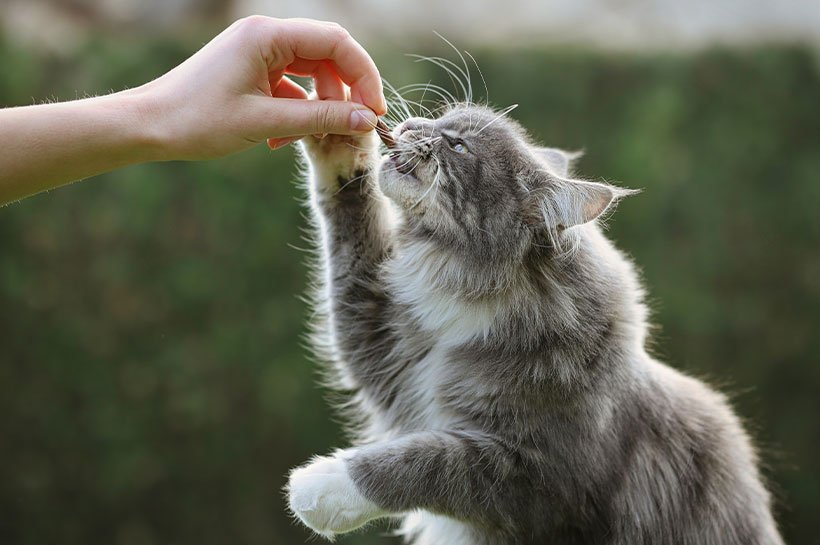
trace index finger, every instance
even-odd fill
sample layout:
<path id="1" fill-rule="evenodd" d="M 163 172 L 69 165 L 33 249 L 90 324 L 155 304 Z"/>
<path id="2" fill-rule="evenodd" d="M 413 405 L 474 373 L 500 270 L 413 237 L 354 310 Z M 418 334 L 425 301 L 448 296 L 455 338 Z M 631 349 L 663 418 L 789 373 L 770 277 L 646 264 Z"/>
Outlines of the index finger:
<path id="1" fill-rule="evenodd" d="M 334 23 L 328 23 L 304 19 L 277 20 L 273 48 L 280 51 L 281 55 L 275 55 L 274 58 L 291 61 L 296 58 L 312 60 L 328 60 L 334 64 L 341 80 L 351 88 L 351 100 L 367 105 L 378 115 L 384 115 L 387 109 L 379 72 L 373 60 L 359 43 L 342 27 Z"/>

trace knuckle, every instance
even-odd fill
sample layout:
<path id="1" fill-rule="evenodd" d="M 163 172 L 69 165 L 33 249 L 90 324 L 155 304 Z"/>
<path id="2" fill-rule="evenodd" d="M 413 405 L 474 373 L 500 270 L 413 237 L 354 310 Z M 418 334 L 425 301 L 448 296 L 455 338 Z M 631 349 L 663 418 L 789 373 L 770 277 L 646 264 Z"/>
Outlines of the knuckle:
<path id="1" fill-rule="evenodd" d="M 250 15 L 240 19 L 240 24 L 244 26 L 254 28 L 268 24 L 268 18 L 262 15 L 254 14 L 255 15 Z"/>
<path id="2" fill-rule="evenodd" d="M 345 41 L 351 38 L 351 36 L 348 30 L 337 23 L 331 23 L 331 29 L 334 34 L 336 40 L 339 42 Z"/>
<path id="3" fill-rule="evenodd" d="M 336 117 L 333 109 L 327 106 L 324 106 L 317 109 L 315 114 L 314 125 L 315 132 L 326 132 L 326 129 L 335 128 Z"/>
<path id="4" fill-rule="evenodd" d="M 282 24 L 282 20 L 262 15 L 255 14 L 241 18 L 235 23 L 245 32 L 262 36 L 276 32 Z"/>

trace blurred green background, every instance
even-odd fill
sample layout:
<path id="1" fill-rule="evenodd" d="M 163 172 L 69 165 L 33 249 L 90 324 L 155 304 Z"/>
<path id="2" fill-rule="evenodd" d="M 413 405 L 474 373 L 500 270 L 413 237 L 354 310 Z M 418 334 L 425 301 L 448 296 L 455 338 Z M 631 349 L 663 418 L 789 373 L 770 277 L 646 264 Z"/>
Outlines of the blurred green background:
<path id="1" fill-rule="evenodd" d="M 344 443 L 345 439 L 316 382 L 316 369 L 302 345 L 309 310 L 299 298 L 306 286 L 305 226 L 293 150 L 270 151 L 261 147 L 219 161 L 138 165 L 0 209 L 0 543 L 26 545 L 108 543 L 118 545 L 304 543 L 310 535 L 287 519 L 281 491 L 288 469 Z M 652 349 L 674 366 L 711 381 L 730 393 L 761 448 L 784 536 L 792 544 L 820 543 L 820 364 L 820 251 L 820 179 L 820 78 L 817 55 L 798 46 L 672 54 L 608 54 L 555 49 L 470 49 L 481 67 L 494 105 L 521 104 L 514 114 L 544 144 L 587 151 L 579 170 L 587 179 L 604 179 L 645 191 L 623 203 L 610 222 L 610 234 L 643 270 L 656 325 Z M 148 81 L 181 61 L 213 32 L 181 36 L 92 36 L 72 55 L 57 55 L 15 45 L 0 35 L 0 105 L 15 105 L 108 92 Z M 396 85 L 432 81 L 453 88 L 440 69 L 403 57 L 404 52 L 452 55 L 441 43 L 410 50 L 368 43 L 385 77 Z M 387 543 L 384 527 L 340 540 L 352 544 Z"/>

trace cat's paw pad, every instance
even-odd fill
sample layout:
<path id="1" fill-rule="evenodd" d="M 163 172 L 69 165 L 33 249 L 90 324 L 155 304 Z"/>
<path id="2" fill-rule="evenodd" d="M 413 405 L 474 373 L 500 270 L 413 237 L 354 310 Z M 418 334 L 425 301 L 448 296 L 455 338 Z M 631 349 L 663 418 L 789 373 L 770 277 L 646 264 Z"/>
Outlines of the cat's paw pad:
<path id="1" fill-rule="evenodd" d="M 348 532 L 360 527 L 368 522 L 385 514 L 381 509 L 362 495 L 356 488 L 348 472 L 343 456 L 317 457 L 309 464 L 291 471 L 288 487 L 290 509 L 303 523 L 317 533 L 331 539 L 336 534 Z"/>

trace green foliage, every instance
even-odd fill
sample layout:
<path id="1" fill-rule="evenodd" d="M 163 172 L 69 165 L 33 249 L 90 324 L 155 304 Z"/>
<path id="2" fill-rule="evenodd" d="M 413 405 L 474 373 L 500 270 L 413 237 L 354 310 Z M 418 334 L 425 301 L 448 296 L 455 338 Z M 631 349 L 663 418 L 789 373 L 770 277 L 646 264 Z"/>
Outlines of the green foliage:
<path id="1" fill-rule="evenodd" d="M 85 543 L 146 544 L 301 543 L 308 534 L 287 520 L 280 491 L 289 468 L 345 442 L 315 382 L 316 371 L 300 341 L 309 311 L 299 299 L 306 286 L 305 256 L 296 165 L 291 151 L 270 152 L 260 148 L 216 162 L 139 165 L 0 209 L 0 543 Z M 805 51 L 784 49 L 737 52 L 713 51 L 696 56 L 610 57 L 572 52 L 475 52 L 495 105 L 521 104 L 514 113 L 544 144 L 587 150 L 579 170 L 586 178 L 615 181 L 645 192 L 624 202 L 611 220 L 611 234 L 643 269 L 658 327 L 654 351 L 674 365 L 713 380 L 731 393 L 762 447 L 769 474 L 782 501 L 779 516 L 789 543 L 810 543 L 820 531 L 820 476 L 818 472 L 820 355 L 817 325 L 820 314 L 820 223 L 818 219 L 820 156 L 820 80 L 815 60 Z M 181 61 L 191 48 L 169 40 L 140 44 L 99 40 L 74 59 L 47 58 L 1 45 L 0 104 L 13 105 L 51 98 L 67 99 L 140 84 Z M 397 84 L 432 80 L 450 86 L 439 70 L 404 59 L 396 50 L 378 52 L 386 77 Z M 384 543 L 372 533 L 342 540 L 347 543 Z"/>

